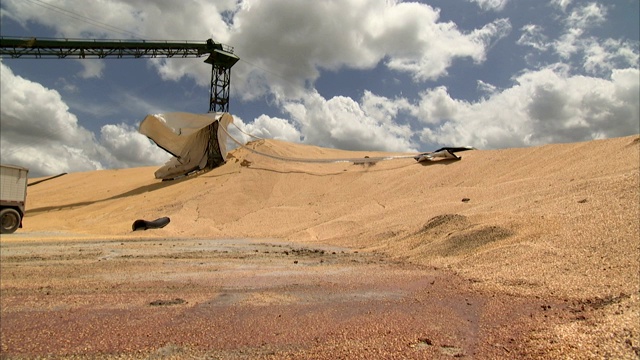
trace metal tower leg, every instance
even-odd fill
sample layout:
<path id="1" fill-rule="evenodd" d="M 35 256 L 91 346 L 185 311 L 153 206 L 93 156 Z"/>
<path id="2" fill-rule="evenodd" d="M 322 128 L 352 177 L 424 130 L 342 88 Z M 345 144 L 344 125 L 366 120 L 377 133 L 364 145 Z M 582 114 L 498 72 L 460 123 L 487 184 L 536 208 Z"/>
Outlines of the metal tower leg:
<path id="1" fill-rule="evenodd" d="M 210 94 L 210 105 L 209 112 L 228 112 L 229 108 L 230 71 L 230 68 L 223 67 L 215 64 L 212 67 Z"/>
<path id="2" fill-rule="evenodd" d="M 210 95 L 210 112 L 229 112 L 229 107 L 230 72 L 230 68 L 226 68 L 215 64 L 212 64 L 212 69 Z M 212 169 L 222 165 L 225 161 L 221 154 L 217 134 L 219 123 L 215 121 L 209 128 L 210 134 L 210 138 L 207 151 L 208 155 L 207 168 Z"/>

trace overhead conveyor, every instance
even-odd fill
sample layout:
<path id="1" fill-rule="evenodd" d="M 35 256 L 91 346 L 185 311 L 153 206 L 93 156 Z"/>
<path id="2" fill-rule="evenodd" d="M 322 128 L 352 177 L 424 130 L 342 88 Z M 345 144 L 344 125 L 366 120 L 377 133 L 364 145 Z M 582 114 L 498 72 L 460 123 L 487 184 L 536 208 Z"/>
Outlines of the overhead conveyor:
<path id="1" fill-rule="evenodd" d="M 238 56 L 233 53 L 233 48 L 216 42 L 211 39 L 202 42 L 158 40 L 154 41 L 146 40 L 83 39 L 71 39 L 20 37 L 9 37 L 1 36 L 0 41 L 0 58 L 21 59 L 27 58 L 38 59 L 96 59 L 119 58 L 154 58 L 158 57 L 173 58 L 192 58 L 208 56 L 204 61 L 212 66 L 209 111 L 214 112 L 229 112 L 230 76 L 230 70 L 239 60 Z"/>

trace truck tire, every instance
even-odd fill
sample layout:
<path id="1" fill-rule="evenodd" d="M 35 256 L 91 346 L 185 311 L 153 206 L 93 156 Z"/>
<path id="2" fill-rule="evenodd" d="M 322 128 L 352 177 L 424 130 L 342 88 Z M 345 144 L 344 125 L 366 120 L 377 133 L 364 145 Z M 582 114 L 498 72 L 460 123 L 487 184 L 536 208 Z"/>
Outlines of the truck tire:
<path id="1" fill-rule="evenodd" d="M 21 216 L 19 212 L 11 208 L 9 208 L 0 210 L 0 233 L 5 234 L 10 234 L 16 231 L 20 225 L 21 220 Z"/>

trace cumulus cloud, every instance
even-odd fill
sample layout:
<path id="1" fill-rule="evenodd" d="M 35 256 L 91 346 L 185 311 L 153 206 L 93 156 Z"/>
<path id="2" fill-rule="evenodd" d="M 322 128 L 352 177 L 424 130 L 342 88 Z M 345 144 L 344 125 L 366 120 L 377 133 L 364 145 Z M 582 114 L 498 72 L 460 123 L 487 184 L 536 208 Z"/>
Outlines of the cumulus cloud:
<path id="1" fill-rule="evenodd" d="M 291 142 L 300 142 L 302 136 L 299 130 L 296 129 L 294 125 L 290 123 L 285 119 L 274 117 L 262 114 L 251 123 L 245 124 L 240 118 L 234 118 L 234 124 L 238 126 L 245 134 L 241 134 L 231 127 L 230 135 L 239 140 L 240 138 L 246 141 L 255 140 L 245 135 L 250 134 L 256 137 L 280 140 Z"/>
<path id="2" fill-rule="evenodd" d="M 283 118 L 273 118 L 263 115 L 254 123 L 246 124 L 235 121 L 244 131 L 258 136 L 350 150 L 373 150 L 406 152 L 425 151 L 420 142 L 429 146 L 472 145 L 481 148 L 521 147 L 556 142 L 578 141 L 623 135 L 638 132 L 638 82 L 634 77 L 639 72 L 632 69 L 616 71 L 610 80 L 570 75 L 566 67 L 560 66 L 525 73 L 516 79 L 517 86 L 501 90 L 490 84 L 479 82 L 478 86 L 486 93 L 486 97 L 474 102 L 455 99 L 448 92 L 446 87 L 441 86 L 423 92 L 418 103 L 413 103 L 404 97 L 389 98 L 366 91 L 359 102 L 347 97 L 338 96 L 326 99 L 314 92 L 301 100 L 287 102 L 284 107 L 292 122 Z M 248 141 L 249 137 L 232 133 L 234 137 Z M 400 125 L 400 115 L 409 120 Z"/>
<path id="3" fill-rule="evenodd" d="M 168 156 L 133 128 L 125 124 L 104 126 L 99 140 L 94 134 L 79 124 L 76 115 L 71 113 L 58 92 L 16 75 L 4 63 L 0 63 L 0 99 L 1 107 L 0 156 L 2 163 L 10 163 L 31 168 L 31 176 L 41 176 L 69 172 L 96 170 L 111 167 L 124 167 L 157 164 L 167 160 Z"/>
<path id="4" fill-rule="evenodd" d="M 425 31 L 423 44 L 417 44 L 422 46 L 420 56 L 413 56 L 409 54 L 399 54 L 392 56 L 386 65 L 391 69 L 410 73 L 416 81 L 434 80 L 448 74 L 448 70 L 455 58 L 469 57 L 478 63 L 485 60 L 487 49 L 496 41 L 506 36 L 511 30 L 510 22 L 506 19 L 499 19 L 466 35 L 462 34 L 451 24 L 439 24 L 429 31 Z"/>
<path id="5" fill-rule="evenodd" d="M 640 132 L 640 72 L 636 69 L 614 70 L 610 79 L 568 75 L 567 67 L 559 66 L 525 73 L 516 78 L 517 85 L 480 101 L 471 103 L 452 99 L 445 89 L 440 88 L 424 92 L 420 105 L 426 126 L 421 135 L 422 140 L 430 143 L 471 145 L 483 148 L 519 147 L 551 143 L 580 141 L 621 136 Z"/>
<path id="6" fill-rule="evenodd" d="M 499 19 L 471 33 L 462 32 L 454 23 L 439 21 L 440 11 L 426 4 L 389 1 L 294 2 L 283 0 L 266 1 L 243 1 L 243 9 L 235 14 L 230 40 L 240 55 L 254 66 L 241 66 L 234 70 L 239 78 L 251 78 L 256 75 L 265 76 L 271 90 L 285 94 L 289 97 L 302 96 L 300 89 L 306 90 L 320 75 L 320 69 L 337 70 L 342 68 L 357 69 L 372 69 L 383 60 L 387 67 L 396 71 L 409 73 L 416 81 L 433 80 L 445 75 L 455 58 L 470 58 L 478 62 L 485 60 L 487 48 L 511 30 L 507 19 Z M 239 94 L 249 98 L 263 95 L 264 87 L 255 87 L 262 78 L 255 78 L 250 80 L 251 86 L 244 87 L 248 82 L 241 82 Z M 256 72 L 255 68 L 268 70 L 267 74 Z"/>
<path id="7" fill-rule="evenodd" d="M 486 91 L 486 96 L 476 101 L 467 101 L 453 98 L 444 85 L 423 92 L 418 102 L 414 104 L 403 98 L 390 99 L 367 92 L 358 103 L 345 97 L 336 97 L 326 100 L 316 94 L 306 99 L 304 103 L 293 102 L 285 107 L 305 137 L 303 141 L 324 146 L 358 150 L 371 149 L 393 151 L 418 151 L 419 144 L 412 140 L 412 134 L 419 133 L 420 143 L 433 146 L 472 145 L 481 148 L 521 147 L 551 143 L 580 141 L 621 136 L 640 132 L 640 72 L 633 68 L 613 70 L 610 79 L 576 75 L 571 75 L 568 66 L 557 64 L 543 69 L 524 72 L 514 79 L 515 86 L 501 90 L 482 81 L 478 85 Z M 423 125 L 397 124 L 399 112 L 418 121 Z"/>
<path id="8" fill-rule="evenodd" d="M 118 124 L 110 124 L 104 125 L 101 129 L 99 142 L 108 152 L 106 159 L 108 167 L 113 168 L 120 168 L 144 166 L 156 164 L 160 164 L 167 161 L 170 155 L 161 150 L 156 146 L 152 144 L 148 138 L 138 132 L 137 128 L 124 123 Z"/>
<path id="9" fill-rule="evenodd" d="M 412 111 L 412 107 L 407 99 L 400 97 L 393 99 L 389 99 L 385 97 L 373 94 L 371 91 L 365 91 L 361 101 L 361 106 L 365 114 L 373 119 L 378 123 L 385 124 L 391 124 L 395 122 L 401 112 L 409 113 Z"/>
<path id="10" fill-rule="evenodd" d="M 387 116 L 396 112 L 405 105 L 405 100 L 392 101 L 383 97 L 375 97 L 371 94 L 365 94 L 361 104 L 348 97 L 337 96 L 327 100 L 317 93 L 310 93 L 301 101 L 289 102 L 283 106 L 303 135 L 302 143 L 349 150 L 411 151 L 417 151 L 410 140 L 413 130 L 407 125 L 402 125 L 390 120 Z"/>
<path id="11" fill-rule="evenodd" d="M 71 38 L 126 38 L 196 40 L 211 36 L 215 41 L 232 45 L 243 61 L 233 70 L 238 95 L 248 98 L 264 95 L 266 91 L 290 97 L 299 96 L 299 88 L 305 89 L 317 79 L 321 70 L 356 69 L 371 69 L 381 62 L 393 70 L 409 73 L 417 81 L 433 80 L 445 75 L 455 58 L 470 58 L 477 62 L 485 60 L 487 48 L 511 30 L 507 19 L 499 19 L 469 33 L 461 31 L 455 23 L 439 21 L 439 10 L 422 3 L 371 0 L 359 1 L 319 2 L 276 0 L 266 2 L 251 0 L 237 1 L 231 0 L 211 2 L 203 0 L 151 2 L 117 0 L 79 3 L 68 0 L 58 1 L 55 6 L 43 3 L 8 0 L 3 2 L 3 14 L 25 25 L 32 20 L 55 30 L 55 36 Z M 150 61 L 164 79 L 175 81 L 187 76 L 203 86 L 208 84 L 211 68 L 198 59 L 178 62 L 152 58 Z M 98 65 L 85 65 L 83 77 L 98 77 L 102 73 Z M 505 0 L 485 1 L 486 5 L 500 9 Z M 265 75 L 268 86 L 263 85 Z"/>

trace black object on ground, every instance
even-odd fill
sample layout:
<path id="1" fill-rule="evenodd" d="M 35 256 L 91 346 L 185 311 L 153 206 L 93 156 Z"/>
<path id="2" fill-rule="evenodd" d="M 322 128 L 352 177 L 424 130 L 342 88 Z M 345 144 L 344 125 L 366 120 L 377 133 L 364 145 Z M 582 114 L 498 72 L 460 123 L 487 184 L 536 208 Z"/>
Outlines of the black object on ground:
<path id="1" fill-rule="evenodd" d="M 134 221 L 132 228 L 133 231 L 152 229 L 156 229 L 165 227 L 170 221 L 170 217 L 163 217 L 152 221 L 143 220 L 141 219 Z"/>

